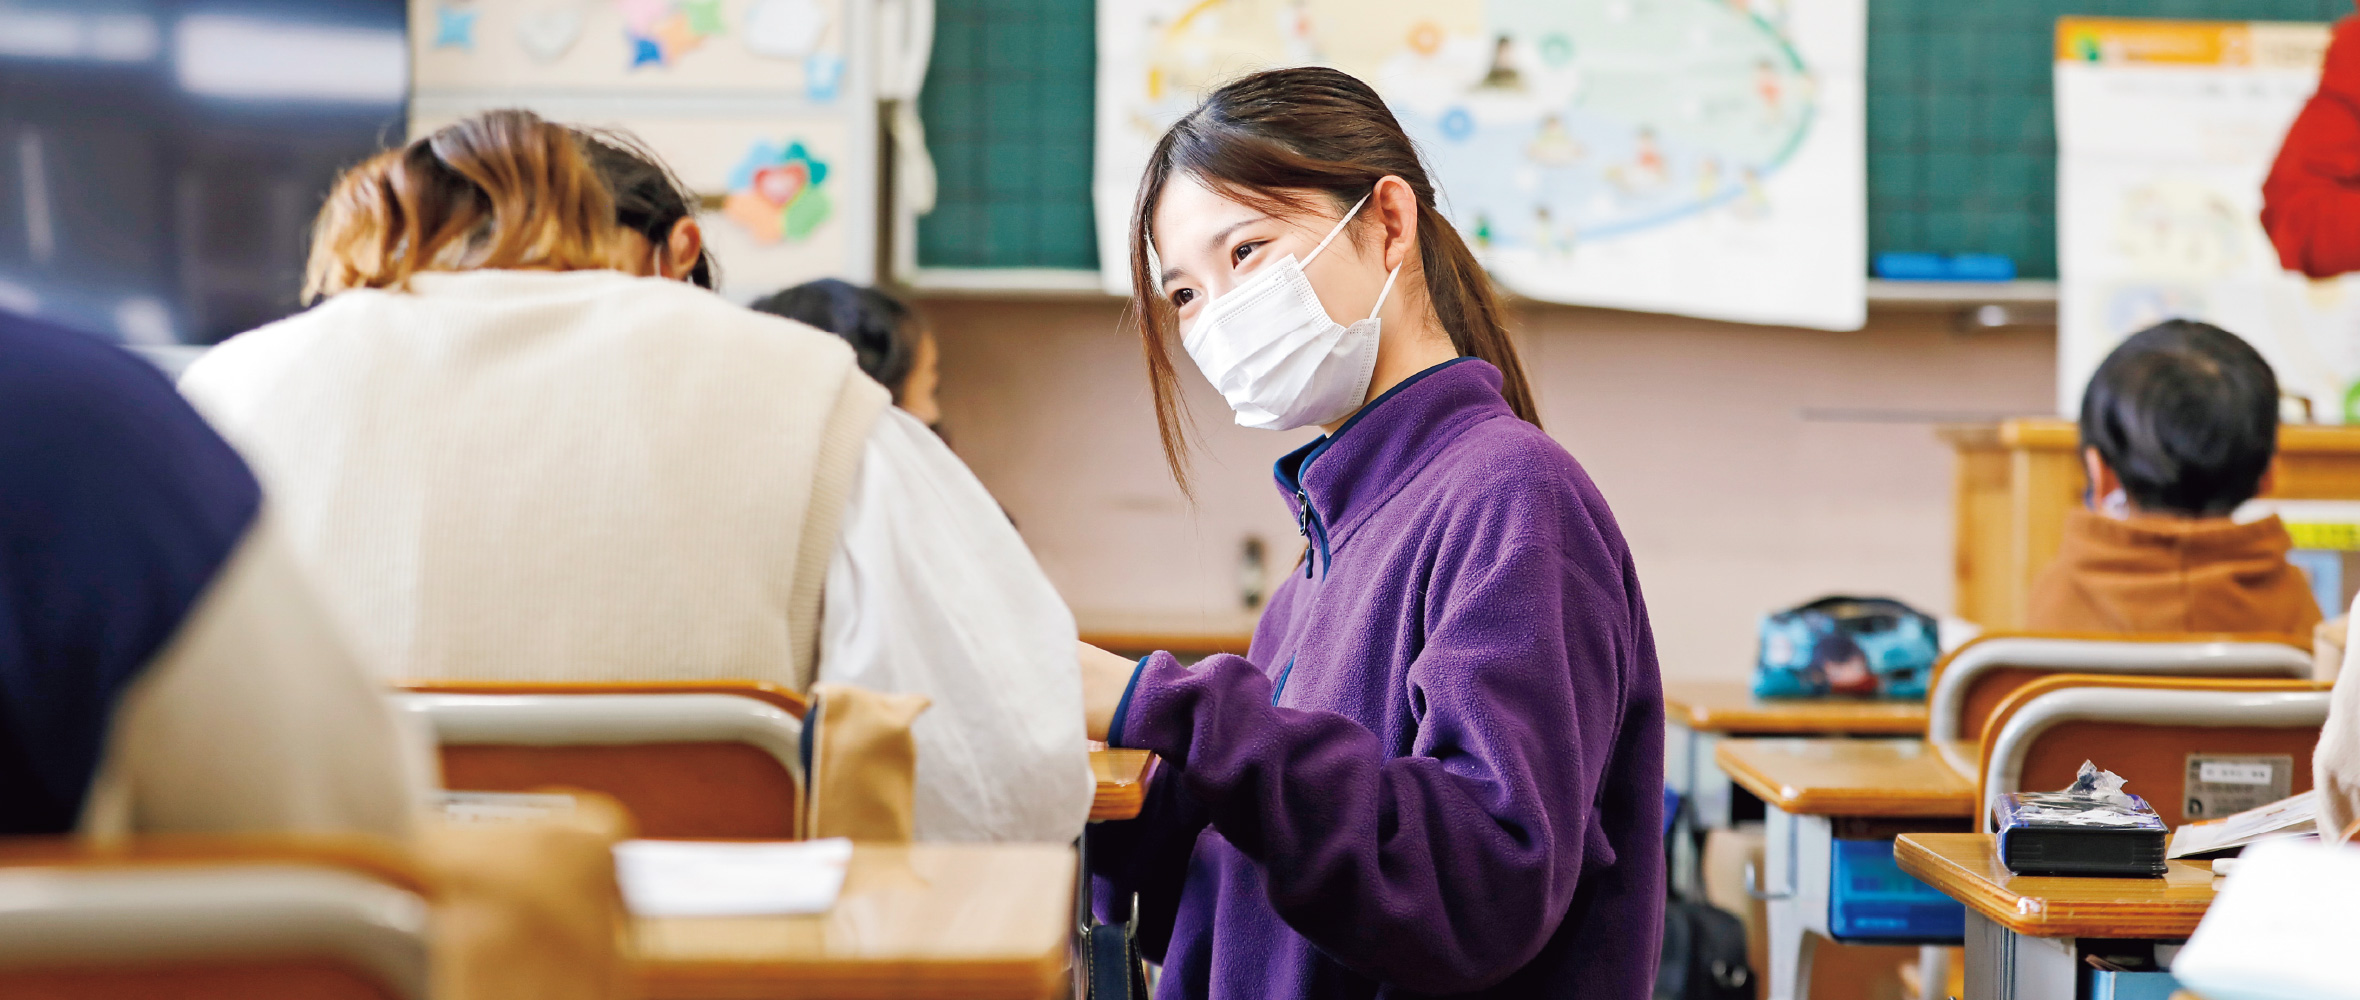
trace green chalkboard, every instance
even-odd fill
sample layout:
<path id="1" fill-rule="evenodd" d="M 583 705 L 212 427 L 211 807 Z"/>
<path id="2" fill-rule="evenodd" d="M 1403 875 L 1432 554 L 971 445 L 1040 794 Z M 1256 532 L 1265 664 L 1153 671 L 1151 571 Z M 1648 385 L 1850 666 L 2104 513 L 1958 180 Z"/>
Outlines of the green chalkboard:
<path id="1" fill-rule="evenodd" d="M 936 37 L 920 107 L 938 176 L 938 207 L 918 222 L 916 257 L 920 267 L 1097 269 L 1091 198 L 1095 72 L 1095 0 L 936 0 Z"/>
<path id="2" fill-rule="evenodd" d="M 2353 12 L 2352 0 L 1868 0 L 1867 130 L 1870 252 L 1999 253 L 2015 260 L 2022 278 L 2055 276 L 2055 145 L 2051 81 L 2054 21 L 2065 15 L 2134 16 L 2237 20 L 2330 21 Z M 938 0 L 934 57 L 921 105 L 941 181 L 937 211 L 920 221 L 917 254 L 921 267 L 1094 269 L 1098 263 L 1091 220 L 1092 111 L 1095 74 L 1094 0 Z"/>
<path id="3" fill-rule="evenodd" d="M 2353 12 L 2352 0 L 1869 0 L 1867 121 L 1869 252 L 1994 253 L 2015 259 L 2021 278 L 2053 278 L 2056 274 L 2055 199 L 2055 139 L 2052 88 L 2055 20 L 2070 15 L 2237 20 L 2329 21 Z"/>

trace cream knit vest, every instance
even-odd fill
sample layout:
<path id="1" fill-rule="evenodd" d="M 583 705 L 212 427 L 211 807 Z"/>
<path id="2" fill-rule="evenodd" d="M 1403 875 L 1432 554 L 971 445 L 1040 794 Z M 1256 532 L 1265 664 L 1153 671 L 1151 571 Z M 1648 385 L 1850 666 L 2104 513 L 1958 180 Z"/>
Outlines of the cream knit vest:
<path id="1" fill-rule="evenodd" d="M 398 678 L 582 680 L 758 678 L 808 690 L 815 673 L 821 589 L 867 437 L 889 394 L 858 371 L 846 343 L 802 325 L 742 309 L 689 285 L 610 272 L 481 271 L 419 275 L 410 292 L 348 291 L 310 311 L 235 338 L 191 366 L 181 386 L 255 466 L 304 563 L 365 653 Z"/>

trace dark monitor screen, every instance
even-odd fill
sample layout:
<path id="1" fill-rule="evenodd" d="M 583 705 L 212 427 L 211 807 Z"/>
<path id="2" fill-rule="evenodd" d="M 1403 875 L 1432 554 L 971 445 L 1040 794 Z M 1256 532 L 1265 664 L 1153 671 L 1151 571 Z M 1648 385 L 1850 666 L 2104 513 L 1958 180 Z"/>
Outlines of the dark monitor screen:
<path id="1" fill-rule="evenodd" d="M 33 314 L 130 344 L 211 343 L 297 311 L 309 226 L 336 173 L 402 137 L 408 88 L 405 5 L 394 0 L 0 0 L 0 310 Z"/>

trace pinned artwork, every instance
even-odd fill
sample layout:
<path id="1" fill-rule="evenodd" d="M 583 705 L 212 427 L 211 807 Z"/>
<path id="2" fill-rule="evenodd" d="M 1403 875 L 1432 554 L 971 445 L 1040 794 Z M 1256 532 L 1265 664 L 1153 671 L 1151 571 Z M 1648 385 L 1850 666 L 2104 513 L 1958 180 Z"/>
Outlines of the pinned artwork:
<path id="1" fill-rule="evenodd" d="M 803 241 L 827 221 L 833 209 L 825 186 L 829 165 L 812 157 L 802 142 L 789 142 L 783 147 L 765 140 L 757 141 L 729 177 L 723 214 L 746 230 L 760 245 Z"/>
<path id="2" fill-rule="evenodd" d="M 806 96 L 813 101 L 822 103 L 834 100 L 839 91 L 845 70 L 845 61 L 834 53 L 812 53 L 805 61 Z"/>
<path id="3" fill-rule="evenodd" d="M 720 0 L 617 0 L 630 46 L 630 66 L 634 69 L 649 65 L 670 66 L 687 53 L 701 47 L 707 38 L 725 33 Z"/>
<path id="4" fill-rule="evenodd" d="M 555 62 L 566 54 L 580 38 L 585 13 L 580 3 L 569 3 L 527 11 L 521 15 L 516 26 L 516 35 L 519 45 L 535 62 L 546 65 Z"/>
<path id="5" fill-rule="evenodd" d="M 450 3 L 444 3 L 436 7 L 436 26 L 434 48 L 458 48 L 472 51 L 474 47 L 474 31 L 479 13 L 471 7 Z"/>
<path id="6" fill-rule="evenodd" d="M 746 12 L 743 27 L 743 40 L 747 49 L 757 55 L 782 59 L 799 59 L 810 55 L 816 50 L 829 23 L 829 9 L 817 0 L 756 0 Z"/>

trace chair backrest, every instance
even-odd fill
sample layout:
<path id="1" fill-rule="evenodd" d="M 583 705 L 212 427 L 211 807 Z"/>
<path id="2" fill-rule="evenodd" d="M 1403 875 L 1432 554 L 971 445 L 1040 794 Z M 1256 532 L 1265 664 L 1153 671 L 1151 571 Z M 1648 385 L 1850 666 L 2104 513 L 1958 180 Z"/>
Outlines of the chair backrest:
<path id="1" fill-rule="evenodd" d="M 1991 713 L 2016 690 L 2043 677 L 2061 673 L 2201 677 L 2310 677 L 2309 637 L 2250 634 L 1986 633 L 1957 648 L 1937 664 L 1929 696 L 1927 739 L 1940 747 L 1985 740 Z"/>
<path id="2" fill-rule="evenodd" d="M 2204 758 L 2263 758 L 2274 776 L 2283 767 L 2289 796 L 2312 787 L 2311 757 L 2327 715 L 2331 687 L 2317 682 L 2271 678 L 2173 678 L 2066 674 L 2044 678 L 2021 687 L 1992 714 L 1991 737 L 1982 744 L 1978 774 L 1978 829 L 1989 830 L 1992 800 L 2001 793 L 2066 788 L 2085 759 L 2125 778 L 2127 791 L 2143 796 L 2174 829 L 2190 819 L 2212 819 L 2236 810 L 2216 800 L 2208 807 L 2191 801 L 2190 774 Z"/>
<path id="3" fill-rule="evenodd" d="M 69 1000 L 208 1000 L 243 996 L 317 1000 L 425 1000 L 429 990 L 428 901 L 422 884 L 390 850 L 322 848 L 316 840 L 173 838 L 100 847 L 44 838 L 0 845 L 0 996 Z"/>
<path id="4" fill-rule="evenodd" d="M 703 681 L 622 683 L 433 681 L 405 684 L 396 701 L 429 722 L 438 739 L 445 787 L 456 792 L 527 792 L 570 787 L 610 795 L 630 811 L 642 837 L 794 839 L 799 835 L 803 780 L 800 747 L 807 702 L 778 686 L 756 681 Z"/>

